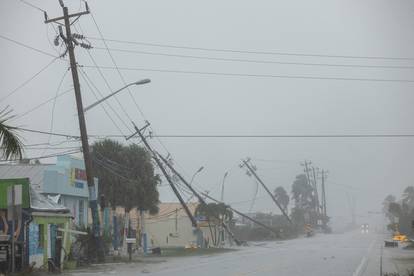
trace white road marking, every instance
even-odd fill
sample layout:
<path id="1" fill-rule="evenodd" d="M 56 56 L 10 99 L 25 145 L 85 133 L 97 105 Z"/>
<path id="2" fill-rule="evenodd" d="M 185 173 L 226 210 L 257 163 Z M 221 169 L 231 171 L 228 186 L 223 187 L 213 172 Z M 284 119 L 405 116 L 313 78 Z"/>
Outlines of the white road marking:
<path id="1" fill-rule="evenodd" d="M 355 271 L 353 272 L 352 276 L 360 276 L 360 274 L 362 270 L 362 269 L 366 263 L 367 260 L 365 256 L 364 256 L 361 261 L 359 265 Z"/>
<path id="2" fill-rule="evenodd" d="M 364 269 L 367 262 L 367 258 L 366 256 L 369 256 L 371 252 L 376 241 L 376 240 L 377 239 L 373 240 L 368 248 L 367 253 L 362 259 L 360 263 L 356 269 L 353 273 L 352 276 L 358 276 L 362 275 L 362 273 Z"/>

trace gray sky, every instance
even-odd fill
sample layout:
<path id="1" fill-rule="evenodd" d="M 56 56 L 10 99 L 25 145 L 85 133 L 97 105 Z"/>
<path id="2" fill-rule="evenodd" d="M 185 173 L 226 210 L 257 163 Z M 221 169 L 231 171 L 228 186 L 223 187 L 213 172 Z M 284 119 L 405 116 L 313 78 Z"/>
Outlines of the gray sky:
<path id="1" fill-rule="evenodd" d="M 383 0 L 252 1 L 196 1 L 192 0 L 160 1 L 93 1 L 87 2 L 105 38 L 154 43 L 180 45 L 194 47 L 335 55 L 402 57 L 414 57 L 412 48 L 414 37 L 412 32 L 414 5 L 411 1 Z M 350 81 L 184 74 L 143 71 L 121 71 L 127 82 L 150 77 L 153 83 L 130 89 L 157 134 L 388 134 L 413 133 L 413 83 L 369 81 Z M 380 209 L 380 202 L 389 192 L 399 196 L 406 186 L 413 184 L 412 167 L 414 138 L 360 138 L 356 139 L 334 138 L 199 139 L 164 138 L 163 142 L 188 177 L 202 165 L 206 168 L 196 179 L 195 184 L 219 198 L 221 178 L 226 170 L 230 171 L 225 190 L 225 201 L 234 202 L 251 200 L 256 186 L 237 166 L 242 158 L 250 156 L 258 168 L 258 172 L 271 189 L 281 185 L 289 190 L 296 174 L 301 173 L 300 162 L 308 158 L 316 165 L 330 171 L 327 186 L 329 214 L 337 216 L 350 216 L 345 193 L 355 196 L 358 214 Z M 324 77 L 414 80 L 411 69 L 353 68 L 289 65 L 203 60 L 111 51 L 119 67 L 267 75 L 312 76 Z M 17 0 L 1 0 L 0 34 L 54 54 L 58 47 L 52 46 L 55 32 L 52 26 L 44 24 L 41 12 Z M 402 66 L 414 65 L 412 60 L 355 59 L 211 52 L 107 42 L 109 47 L 157 53 L 271 61 Z M 52 58 L 0 39 L 0 78 L 2 98 L 48 63 Z M 57 61 L 34 80 L 0 103 L 3 107 L 9 104 L 18 115 L 54 96 L 67 67 L 66 61 Z M 52 131 L 78 134 L 74 93 L 67 93 L 56 100 Z M 19 126 L 46 131 L 50 130 L 53 101 L 13 122 Z M 89 134 L 120 134 L 105 114 L 100 106 L 87 113 Z M 121 108 L 113 98 L 109 102 L 125 123 L 129 125 L 127 114 L 141 126 L 145 121 L 125 90 L 118 98 Z M 86 36 L 100 37 L 91 16 L 80 17 L 75 27 Z M 50 17 L 61 16 L 61 11 L 56 0 L 26 0 L 48 11 Z M 276 212 L 276 208 L 260 187 L 258 198 L 253 210 Z M 104 96 L 110 93 L 98 72 L 92 68 L 83 68 Z M 102 70 L 113 91 L 124 84 L 115 70 Z M 94 48 L 90 52 L 100 66 L 113 66 L 107 52 Z M 48 142 L 48 135 L 24 134 L 26 144 Z M 85 49 L 76 48 L 78 64 L 93 65 Z M 96 100 L 81 78 L 84 105 L 89 105 Z M 27 156 L 37 156 L 66 150 L 31 150 L 26 150 Z M 112 111 L 108 111 L 124 134 L 131 133 Z M 169 187 L 161 187 L 161 200 L 173 200 Z M 63 82 L 60 92 L 71 88 L 71 77 L 69 72 Z M 79 11 L 80 1 L 65 1 L 72 11 Z M 250 202 L 233 205 L 244 211 L 249 210 Z M 165 153 L 158 141 L 152 140 L 154 147 Z M 105 47 L 100 41 L 91 40 L 94 47 Z M 52 137 L 50 143 L 57 143 L 65 139 Z M 78 144 L 62 143 L 61 148 Z"/>

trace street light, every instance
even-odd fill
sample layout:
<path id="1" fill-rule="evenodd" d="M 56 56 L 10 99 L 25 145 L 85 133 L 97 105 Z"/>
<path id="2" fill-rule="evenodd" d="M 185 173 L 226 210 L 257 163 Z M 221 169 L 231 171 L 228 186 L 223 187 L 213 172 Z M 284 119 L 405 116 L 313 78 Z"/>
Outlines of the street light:
<path id="1" fill-rule="evenodd" d="M 201 166 L 193 175 L 189 184 L 191 185 L 196 175 L 201 172 L 204 168 L 204 166 Z"/>
<path id="2" fill-rule="evenodd" d="M 129 84 L 112 93 L 105 97 L 92 104 L 82 110 L 85 112 L 86 112 L 90 109 L 101 103 L 111 97 L 120 92 L 126 88 L 133 85 L 140 85 L 148 83 L 152 82 L 151 81 L 150 79 L 142 79 L 144 80 L 137 81 Z"/>
<path id="3" fill-rule="evenodd" d="M 228 175 L 228 171 L 226 172 L 225 173 L 223 177 L 222 185 L 221 194 L 221 202 L 225 201 L 224 200 L 224 186 L 225 180 Z"/>

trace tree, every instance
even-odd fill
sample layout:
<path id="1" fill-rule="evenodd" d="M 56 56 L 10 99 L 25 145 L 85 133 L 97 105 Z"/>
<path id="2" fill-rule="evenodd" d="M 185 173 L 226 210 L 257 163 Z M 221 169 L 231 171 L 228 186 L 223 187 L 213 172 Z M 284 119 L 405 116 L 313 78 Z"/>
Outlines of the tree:
<path id="1" fill-rule="evenodd" d="M 391 202 L 389 205 L 389 212 L 395 217 L 399 218 L 403 216 L 403 211 L 400 204 L 399 204 L 395 202 Z"/>
<path id="2" fill-rule="evenodd" d="M 295 205 L 291 212 L 291 216 L 292 220 L 297 227 L 301 229 L 305 223 L 316 223 L 318 218 L 314 206 L 314 199 L 313 188 L 308 182 L 305 174 L 297 175 L 292 185 L 292 198 L 294 199 Z"/>
<path id="3" fill-rule="evenodd" d="M 407 205 L 412 208 L 414 205 L 414 186 L 409 186 L 407 187 L 406 187 L 403 193 L 402 197 L 403 203 Z"/>
<path id="4" fill-rule="evenodd" d="M 227 207 L 224 203 L 210 203 L 206 204 L 199 204 L 195 211 L 195 216 L 201 216 L 205 217 L 208 222 L 210 232 L 212 240 L 214 245 L 218 245 L 219 241 L 217 237 L 217 227 L 223 223 L 227 223 L 231 221 L 233 217 L 233 212 L 229 209 Z M 215 225 L 210 225 L 212 221 Z"/>
<path id="5" fill-rule="evenodd" d="M 12 126 L 8 124 L 8 120 L 14 117 L 10 115 L 11 111 L 7 107 L 0 112 L 0 143 L 2 155 L 3 159 L 21 159 L 23 151 L 23 144 L 20 138 L 16 132 L 17 128 Z"/>
<path id="6" fill-rule="evenodd" d="M 279 202 L 286 213 L 288 212 L 288 207 L 287 209 L 290 200 L 289 196 L 286 191 L 281 185 L 274 190 L 274 196 L 275 196 L 277 201 Z"/>
<path id="7" fill-rule="evenodd" d="M 394 223 L 394 218 L 395 218 L 393 214 L 391 213 L 389 208 L 391 203 L 395 203 L 396 201 L 396 197 L 392 195 L 389 195 L 384 199 L 383 204 L 383 212 L 388 219 L 389 219 L 391 223 Z"/>
<path id="8" fill-rule="evenodd" d="M 121 206 L 125 208 L 127 212 L 135 207 L 141 210 L 148 210 L 152 213 L 158 213 L 159 196 L 157 186 L 160 182 L 160 177 L 155 172 L 150 154 L 143 148 L 137 145 L 133 145 L 125 146 L 115 141 L 107 139 L 100 142 L 97 142 L 92 145 L 92 155 L 94 175 L 99 178 L 100 184 L 100 190 L 106 200 L 110 203 L 112 207 Z"/>
<path id="9" fill-rule="evenodd" d="M 124 188 L 125 179 L 117 175 L 122 175 L 120 164 L 123 163 L 121 154 L 123 149 L 122 144 L 112 140 L 106 139 L 99 142 L 95 142 L 92 146 L 92 153 L 91 153 L 94 176 L 98 177 L 99 181 L 99 189 L 106 202 L 109 202 L 114 210 L 117 206 L 123 206 L 124 201 L 121 195 Z"/>

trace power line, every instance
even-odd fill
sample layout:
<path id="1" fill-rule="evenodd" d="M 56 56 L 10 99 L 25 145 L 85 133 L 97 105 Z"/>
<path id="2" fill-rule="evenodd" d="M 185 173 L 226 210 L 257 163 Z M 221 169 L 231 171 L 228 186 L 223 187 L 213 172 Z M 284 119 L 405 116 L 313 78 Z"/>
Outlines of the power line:
<path id="1" fill-rule="evenodd" d="M 61 147 L 30 147 L 24 146 L 25 150 L 54 150 L 71 149 L 80 149 L 80 146 Z M 41 155 L 43 155 L 42 153 Z"/>
<path id="2" fill-rule="evenodd" d="M 46 12 L 45 10 L 35 5 L 24 0 L 20 0 L 20 2 L 26 5 L 42 12 Z"/>
<path id="3" fill-rule="evenodd" d="M 127 84 L 111 52 L 104 38 L 100 28 L 95 19 L 93 13 L 91 13 L 91 16 L 94 23 L 103 42 L 106 50 L 111 60 L 117 71 L 120 78 L 126 87 Z M 135 105 L 137 109 L 143 118 L 144 120 L 148 121 L 143 111 L 139 106 L 134 97 L 129 87 L 127 87 L 127 89 L 128 93 Z M 155 139 L 157 139 L 159 143 L 168 154 L 169 152 L 168 150 L 162 141 L 158 138 Z M 149 127 L 154 133 L 154 130 L 151 125 Z M 134 121 L 130 118 L 129 116 L 130 121 Z"/>
<path id="4" fill-rule="evenodd" d="M 36 110 L 46 104 L 69 92 L 73 91 L 73 88 L 69 88 L 71 89 L 68 89 L 45 101 L 36 106 L 29 110 L 13 118 L 17 119 L 22 117 Z"/>
<path id="5" fill-rule="evenodd" d="M 54 118 L 54 113 L 56 105 L 57 96 L 62 85 L 66 76 L 69 71 L 69 69 L 66 69 L 60 81 L 56 90 L 54 99 L 52 109 L 51 119 L 50 124 L 50 128 L 49 132 L 53 133 L 52 132 L 53 130 Z M 50 143 L 52 135 L 49 135 L 47 143 Z M 44 155 L 46 151 L 46 149 L 40 154 L 43 155 Z"/>
<path id="6" fill-rule="evenodd" d="M 67 138 L 71 138 L 80 139 L 80 136 L 66 134 L 56 133 L 49 132 L 37 130 L 30 129 L 18 127 L 16 129 L 21 131 L 35 133 L 49 135 L 58 136 Z"/>
<path id="7" fill-rule="evenodd" d="M 182 70 L 159 69 L 147 68 L 122 67 L 100 66 L 101 69 L 115 70 L 138 71 L 156 72 L 165 73 L 190 74 L 203 75 L 218 76 L 241 77 L 266 78 L 294 79 L 315 80 L 347 81 L 379 82 L 405 83 L 414 83 L 414 80 L 406 79 L 394 79 L 372 78 L 357 78 L 335 77 L 306 76 L 294 75 L 284 75 L 262 74 L 233 73 L 200 71 Z M 95 68 L 95 66 L 89 65 L 80 65 L 87 68 Z"/>
<path id="8" fill-rule="evenodd" d="M 112 167 L 105 164 L 101 161 L 98 159 L 94 157 L 93 159 L 96 163 L 98 165 L 105 169 L 114 175 L 125 180 L 138 183 L 136 179 L 131 179 L 115 171 Z"/>
<path id="9" fill-rule="evenodd" d="M 289 134 L 281 135 L 245 135 L 241 134 L 237 135 L 190 135 L 186 134 L 180 135 L 157 135 L 157 137 L 166 138 L 413 138 L 414 134 L 395 134 L 389 133 L 387 134 L 314 134 L 310 135 L 304 134 L 293 135 Z M 53 133 L 44 131 L 25 128 L 17 127 L 16 129 L 22 131 L 43 134 L 49 135 L 50 134 L 57 136 L 69 138 L 74 138 L 79 139 L 79 136 L 70 134 L 60 133 Z M 92 134 L 88 137 L 97 138 L 102 137 L 115 138 L 119 137 L 124 138 L 124 136 L 115 134 Z"/>
<path id="10" fill-rule="evenodd" d="M 3 35 L 0 34 L 0 38 L 1 38 L 8 41 L 16 44 L 26 48 L 51 57 L 58 59 L 59 57 L 56 56 L 47 52 L 33 47 L 23 43 L 7 37 Z"/>
<path id="11" fill-rule="evenodd" d="M 33 80 L 55 62 L 58 58 L 54 58 L 45 66 L 43 67 L 37 72 L 18 86 L 8 93 L 7 94 L 7 95 L 0 99 L 0 102 L 4 101 L 6 99 L 12 95 L 17 92 L 23 87 Z M 1 34 L 0 36 L 1 38 Z"/>
<path id="12" fill-rule="evenodd" d="M 28 157 L 23 159 L 31 159 L 29 160 L 38 159 L 42 159 L 55 157 L 59 156 L 72 154 L 81 152 L 81 150 L 72 150 L 68 151 L 65 151 L 52 154 L 48 155 L 33 157 Z M 20 159 L 1 159 L 0 162 L 11 161 L 20 161 Z"/>
<path id="13" fill-rule="evenodd" d="M 103 80 L 109 92 L 112 93 L 113 91 L 108 81 L 99 66 L 98 66 L 96 61 L 90 52 L 91 51 L 87 51 L 89 57 L 92 61 L 96 68 L 100 76 Z M 107 102 L 108 106 L 115 114 L 121 122 L 122 122 L 129 132 L 132 132 L 131 128 L 121 119 L 119 115 L 111 105 Z M 132 121 L 132 119 L 129 115 L 124 107 L 117 97 L 118 96 L 114 95 L 114 98 L 120 107 L 123 112 L 130 121 Z M 90 83 L 94 86 L 97 92 L 103 97 L 102 93 L 100 91 L 93 83 L 81 66 L 79 66 L 80 69 L 85 75 L 88 79 Z M 83 33 L 82 26 L 78 23 L 80 31 Z M 74 26 L 76 31 L 78 31 L 76 27 L 77 26 Z"/>
<path id="14" fill-rule="evenodd" d="M 123 76 L 118 67 L 114 58 L 109 49 L 101 31 L 94 17 L 93 13 L 91 13 L 91 16 L 93 21 L 104 44 L 108 54 L 109 55 L 111 60 L 117 71 L 120 78 L 124 84 L 124 85 L 128 85 L 127 84 Z M 136 107 L 141 114 L 141 116 L 145 118 L 144 114 L 140 107 L 138 105 L 129 88 L 128 86 L 127 89 L 127 90 Z"/>
<path id="15" fill-rule="evenodd" d="M 122 40 L 110 39 L 106 38 L 88 37 L 88 39 L 95 40 L 103 40 L 113 42 L 129 44 L 150 46 L 167 48 L 182 49 L 203 51 L 216 52 L 238 53 L 245 54 L 250 54 L 271 55 L 292 56 L 311 57 L 334 58 L 359 59 L 389 60 L 414 60 L 414 58 L 410 57 L 369 56 L 345 55 L 332 55 L 322 54 L 302 53 L 280 52 L 267 51 L 249 50 L 223 49 L 216 48 L 198 47 L 184 46 L 169 44 L 152 43 L 146 42 L 142 42 Z"/>
<path id="16" fill-rule="evenodd" d="M 97 100 L 99 100 L 94 90 L 94 89 L 103 97 L 99 90 L 96 86 L 91 80 L 86 73 L 81 67 L 80 69 L 81 75 L 84 80 L 91 91 L 94 95 Z M 120 133 L 125 136 L 125 135 L 118 125 L 102 104 L 101 106 L 102 108 L 108 117 L 109 118 Z M 106 101 L 107 106 L 111 109 L 122 123 L 128 128 L 128 127 L 124 121 L 122 119 L 116 110 L 107 102 Z"/>
<path id="17" fill-rule="evenodd" d="M 305 134 L 301 135 L 293 135 L 289 134 L 283 135 L 234 135 L 193 135 L 189 134 L 177 135 L 165 135 L 161 134 L 156 137 L 167 138 L 403 138 L 414 137 L 414 134 L 323 134 L 309 135 Z"/>
<path id="18" fill-rule="evenodd" d="M 162 56 L 184 58 L 190 59 L 207 60 L 214 61 L 237 62 L 251 63 L 268 64 L 294 65 L 307 66 L 335 67 L 356 68 L 370 68 L 393 69 L 414 69 L 414 66 L 401 66 L 379 65 L 374 65 L 352 64 L 341 64 L 319 63 L 293 62 L 289 62 L 266 60 L 246 59 L 232 58 L 228 58 L 212 57 L 191 55 L 173 54 L 166 53 L 152 52 L 137 50 L 133 50 L 114 48 L 109 48 L 109 50 L 114 51 L 126 53 L 142 54 L 147 55 Z M 99 47 L 94 47 L 94 49 L 104 50 L 107 48 Z"/>
<path id="19" fill-rule="evenodd" d="M 24 146 L 25 148 L 30 147 L 47 146 L 52 146 L 52 147 L 64 144 L 65 143 L 69 143 L 74 142 L 78 143 L 80 141 L 78 140 L 63 140 L 65 141 L 61 141 L 57 143 L 44 143 L 28 144 L 24 144 Z"/>

